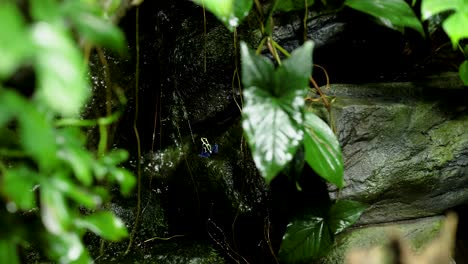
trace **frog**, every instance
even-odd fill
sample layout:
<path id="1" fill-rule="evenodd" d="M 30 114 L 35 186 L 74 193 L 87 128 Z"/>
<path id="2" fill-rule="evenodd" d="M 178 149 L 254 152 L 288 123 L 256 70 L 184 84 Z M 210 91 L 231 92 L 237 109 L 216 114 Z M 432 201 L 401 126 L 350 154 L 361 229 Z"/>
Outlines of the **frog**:
<path id="1" fill-rule="evenodd" d="M 199 156 L 204 158 L 208 158 L 213 154 L 219 153 L 218 152 L 218 144 L 214 143 L 216 144 L 211 145 L 208 140 L 207 138 L 203 137 L 201 138 L 202 146 L 202 150 Z"/>

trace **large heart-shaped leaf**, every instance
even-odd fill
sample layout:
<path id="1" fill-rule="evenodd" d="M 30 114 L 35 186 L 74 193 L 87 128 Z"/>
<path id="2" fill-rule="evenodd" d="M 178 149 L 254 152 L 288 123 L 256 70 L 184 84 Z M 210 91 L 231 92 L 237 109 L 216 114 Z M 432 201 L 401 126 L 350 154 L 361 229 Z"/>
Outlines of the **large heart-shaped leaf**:
<path id="1" fill-rule="evenodd" d="M 325 255 L 331 246 L 333 241 L 332 234 L 329 229 L 323 218 L 314 216 L 307 216 L 302 219 L 294 221 L 288 224 L 286 232 L 283 238 L 279 252 L 279 258 L 285 263 L 309 263 L 313 260 L 321 256 Z"/>
<path id="2" fill-rule="evenodd" d="M 327 124 L 317 116 L 310 112 L 305 113 L 305 122 L 306 132 L 304 137 L 305 157 L 307 162 L 314 170 L 318 174 L 323 178 L 340 188 L 343 187 L 343 159 L 339 143 L 333 132 Z"/>
<path id="3" fill-rule="evenodd" d="M 356 201 L 346 200 L 340 200 L 333 204 L 329 210 L 328 217 L 328 222 L 330 229 L 335 235 L 341 232 L 348 227 L 354 224 L 359 218 L 363 212 L 367 207 L 367 206 L 361 203 Z"/>
<path id="4" fill-rule="evenodd" d="M 437 0 L 423 0 L 421 4 L 421 8 L 422 18 L 425 20 L 434 15 L 438 13 L 443 12 L 449 10 L 455 10 L 459 8 L 460 8 L 464 1 L 456 0 L 443 0 L 445 1 Z"/>
<path id="5" fill-rule="evenodd" d="M 346 0 L 345 5 L 357 10 L 371 15 L 375 17 L 380 20 L 383 24 L 391 28 L 396 29 L 400 29 L 406 27 L 412 28 L 420 33 L 424 36 L 424 31 L 421 23 L 414 13 L 409 5 L 403 0 Z"/>
<path id="6" fill-rule="evenodd" d="M 459 40 L 464 38 L 468 38 L 468 3 L 463 11 L 457 12 L 446 19 L 443 23 L 443 29 L 451 39 L 452 45 L 455 48 Z"/>
<path id="7" fill-rule="evenodd" d="M 248 142 L 252 152 L 255 163 L 268 183 L 276 176 L 293 157 L 303 138 L 303 131 L 302 127 L 303 117 L 302 112 L 308 79 L 312 66 L 312 42 L 307 42 L 300 48 L 296 49 L 288 60 L 284 61 L 283 65 L 275 73 L 273 64 L 248 49 L 245 43 L 241 43 L 242 73 L 242 80 L 245 87 L 244 92 L 245 105 L 243 109 L 243 128 L 247 136 Z"/>
<path id="8" fill-rule="evenodd" d="M 310 6 L 314 4 L 315 0 L 281 0 L 280 2 L 279 0 L 276 6 L 276 10 L 288 12 L 289 11 L 305 9 L 306 6 Z"/>
<path id="9" fill-rule="evenodd" d="M 234 30 L 248 14 L 253 4 L 253 0 L 193 0 L 194 2 L 207 9 L 212 13 L 220 20 L 221 20 L 230 31 Z"/>

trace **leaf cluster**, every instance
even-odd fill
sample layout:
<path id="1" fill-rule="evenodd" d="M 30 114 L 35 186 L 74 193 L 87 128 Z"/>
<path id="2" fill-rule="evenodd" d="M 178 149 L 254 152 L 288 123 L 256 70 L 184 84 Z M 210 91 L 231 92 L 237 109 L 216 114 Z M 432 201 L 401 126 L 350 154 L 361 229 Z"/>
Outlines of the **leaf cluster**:
<path id="1" fill-rule="evenodd" d="M 127 237 L 127 231 L 122 221 L 110 212 L 100 210 L 104 202 L 109 199 L 108 184 L 118 183 L 123 194 L 128 194 L 135 184 L 135 177 L 119 165 L 128 158 L 128 153 L 122 149 L 96 154 L 86 148 L 86 138 L 78 126 L 59 125 L 62 118 L 76 118 L 90 95 L 89 83 L 86 77 L 88 69 L 78 41 L 93 45 L 103 45 L 122 52 L 125 44 L 123 33 L 107 19 L 121 1 L 115 1 L 105 6 L 96 1 L 68 1 L 42 0 L 30 2 L 29 11 L 33 21 L 27 22 L 13 0 L 0 2 L 0 53 L 5 55 L 0 62 L 0 198 L 2 208 L 0 212 L 0 263 L 19 263 L 17 248 L 38 245 L 44 248 L 46 255 L 59 263 L 90 263 L 91 259 L 81 240 L 86 231 L 91 231 L 106 239 L 115 241 Z M 29 64 L 37 77 L 32 96 L 25 96 L 15 88 L 5 84 L 19 70 Z M 23 220 L 31 216 L 38 220 L 38 225 L 30 226 Z"/>

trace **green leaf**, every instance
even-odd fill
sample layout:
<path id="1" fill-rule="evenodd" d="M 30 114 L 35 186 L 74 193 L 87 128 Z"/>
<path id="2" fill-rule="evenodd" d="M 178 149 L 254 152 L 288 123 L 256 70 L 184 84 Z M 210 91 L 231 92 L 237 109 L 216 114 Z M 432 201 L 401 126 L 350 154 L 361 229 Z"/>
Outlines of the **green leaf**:
<path id="1" fill-rule="evenodd" d="M 26 27 L 23 17 L 14 4 L 7 2 L 2 2 L 0 5 L 0 16 L 1 20 L 0 27 L 1 36 L 0 47 L 0 53 L 2 57 L 0 60 L 0 80 L 8 78 L 28 57 L 32 55 L 34 50 L 30 45 L 31 41 L 28 33 Z"/>
<path id="2" fill-rule="evenodd" d="M 128 234 L 125 226 L 121 220 L 115 216 L 110 212 L 98 212 L 75 220 L 75 224 L 79 227 L 88 229 L 94 233 L 108 240 L 116 241 L 126 237 Z"/>
<path id="3" fill-rule="evenodd" d="M 459 40 L 468 37 L 468 3 L 466 6 L 466 11 L 461 12 L 457 12 L 446 19 L 443 23 L 443 28 L 444 30 L 450 38 L 452 43 L 452 47 L 453 45 L 454 49 L 457 45 Z"/>
<path id="4" fill-rule="evenodd" d="M 287 12 L 289 11 L 306 9 L 305 8 L 307 4 L 307 8 L 308 7 L 314 4 L 315 0 L 279 0 L 276 6 L 276 10 L 281 11 Z"/>
<path id="5" fill-rule="evenodd" d="M 290 58 L 284 61 L 283 65 L 275 73 L 272 63 L 250 51 L 244 43 L 241 44 L 242 72 L 242 80 L 245 87 L 244 92 L 245 105 L 243 111 L 243 120 L 242 124 L 257 167 L 267 182 L 271 181 L 293 157 L 303 138 L 302 121 L 302 109 L 304 105 L 305 90 L 312 67 L 312 42 L 307 42 L 301 47 L 295 50 Z"/>
<path id="6" fill-rule="evenodd" d="M 323 218 L 314 216 L 306 216 L 304 219 L 296 220 L 288 224 L 287 229 L 282 241 L 279 252 L 279 258 L 285 263 L 309 263 L 315 259 L 324 255 L 327 253 L 332 244 L 333 238 L 331 233 Z"/>
<path id="7" fill-rule="evenodd" d="M 335 235 L 341 232 L 348 227 L 354 224 L 359 218 L 363 212 L 367 207 L 367 206 L 361 203 L 355 201 L 347 200 L 339 200 L 334 204 L 332 205 L 329 211 L 328 222 L 331 230 Z"/>
<path id="8" fill-rule="evenodd" d="M 38 85 L 37 98 L 42 102 L 46 104 L 52 109 L 61 114 L 67 116 L 75 115 L 79 113 L 80 109 L 88 98 L 90 92 L 85 75 L 87 71 L 87 66 L 83 63 L 83 59 L 80 50 L 75 45 L 71 36 L 62 28 L 44 23 L 37 23 L 32 29 L 34 44 L 37 56 L 36 61 L 36 70 L 38 77 Z"/>
<path id="9" fill-rule="evenodd" d="M 59 7 L 57 0 L 34 0 L 30 1 L 30 8 L 32 17 L 36 20 L 40 21 L 44 21 L 55 24 L 61 22 L 61 15 Z"/>
<path id="10" fill-rule="evenodd" d="M 5 239 L 5 237 L 3 237 L 0 241 L 0 263 L 16 264 L 20 264 L 19 258 L 17 252 L 17 245 L 13 241 Z"/>
<path id="11" fill-rule="evenodd" d="M 420 33 L 424 36 L 424 31 L 421 23 L 414 13 L 409 5 L 403 0 L 346 0 L 345 5 L 362 12 L 366 13 L 375 17 L 379 19 L 382 23 L 388 27 L 395 29 L 406 27 L 412 28 Z"/>
<path id="12" fill-rule="evenodd" d="M 305 113 L 305 122 L 306 132 L 304 138 L 305 154 L 305 158 L 307 162 L 314 170 L 319 175 L 326 180 L 334 184 L 339 188 L 343 187 L 343 159 L 339 143 L 333 132 L 327 124 L 317 116 L 310 112 Z"/>
<path id="13" fill-rule="evenodd" d="M 132 189 L 135 185 L 136 184 L 136 180 L 133 174 L 127 170 L 125 169 L 119 168 L 115 168 L 110 171 L 110 175 L 113 179 L 119 183 L 121 190 L 121 192 L 125 195 L 129 194 Z"/>
<path id="14" fill-rule="evenodd" d="M 40 186 L 41 218 L 44 225 L 49 232 L 53 234 L 59 235 L 65 232 L 70 227 L 71 221 L 71 216 L 68 210 L 69 209 L 64 196 L 62 192 L 49 183 L 43 181 Z"/>
<path id="15" fill-rule="evenodd" d="M 36 206 L 35 201 L 35 196 L 33 190 L 34 186 L 38 181 L 40 176 L 36 173 L 25 166 L 18 166 L 7 170 L 3 178 L 2 187 L 3 191 L 7 196 L 10 201 L 14 203 L 17 208 L 24 210 L 28 210 L 33 208 Z"/>
<path id="16" fill-rule="evenodd" d="M 111 48 L 119 52 L 123 52 L 125 48 L 125 38 L 123 32 L 116 26 L 109 21 L 103 19 L 97 16 L 85 12 L 76 14 L 70 14 L 70 17 L 73 21 L 77 28 L 79 33 L 89 41 L 95 44 Z"/>
<path id="17" fill-rule="evenodd" d="M 106 154 L 102 159 L 102 162 L 107 165 L 110 166 L 115 166 L 127 160 L 129 156 L 128 151 L 127 151 L 123 149 L 115 149 Z"/>
<path id="18" fill-rule="evenodd" d="M 193 0 L 194 2 L 213 13 L 220 21 L 222 21 L 229 30 L 233 31 L 249 13 L 251 8 L 253 4 L 253 0 Z"/>
<path id="19" fill-rule="evenodd" d="M 421 8 L 422 18 L 425 20 L 434 15 L 438 13 L 450 10 L 455 10 L 460 8 L 463 4 L 463 0 L 462 1 L 458 0 L 423 0 L 421 4 Z"/>
<path id="20" fill-rule="evenodd" d="M 92 263 L 92 260 L 89 255 L 86 249 L 80 239 L 77 233 L 71 232 L 66 232 L 59 235 L 46 234 L 46 238 L 49 246 L 48 249 L 48 253 L 55 259 L 60 263 L 86 264 Z"/>
<path id="21" fill-rule="evenodd" d="M 465 86 L 468 86 L 468 60 L 466 60 L 460 65 L 459 70 L 459 75 Z"/>
<path id="22" fill-rule="evenodd" d="M 61 177 L 57 175 L 52 179 L 49 180 L 49 181 L 53 187 L 69 197 L 75 201 L 79 204 L 84 206 L 90 209 L 95 209 L 98 205 L 102 204 L 102 199 L 97 195 L 91 193 L 79 186 L 75 184 L 65 176 Z"/>
<path id="23" fill-rule="evenodd" d="M 33 107 L 30 103 L 23 99 L 20 99 L 17 104 L 21 103 L 20 108 L 22 105 L 22 110 L 19 114 L 20 132 L 21 143 L 25 151 L 33 157 L 38 163 L 41 170 L 51 170 L 58 163 L 57 154 L 57 149 L 55 133 L 54 129 L 50 122 L 46 118 L 45 113 L 40 112 Z"/>

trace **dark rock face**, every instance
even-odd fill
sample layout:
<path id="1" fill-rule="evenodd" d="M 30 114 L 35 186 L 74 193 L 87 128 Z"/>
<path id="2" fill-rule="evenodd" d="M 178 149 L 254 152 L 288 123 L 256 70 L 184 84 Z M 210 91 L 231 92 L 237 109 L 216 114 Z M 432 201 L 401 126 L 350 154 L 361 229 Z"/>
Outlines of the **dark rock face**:
<path id="1" fill-rule="evenodd" d="M 466 113 L 468 93 L 457 82 L 456 75 L 454 78 L 438 77 L 446 82 L 445 88 L 436 88 L 430 83 L 404 83 L 365 85 L 334 85 L 331 92 L 337 96 L 337 104 L 333 107 L 345 161 L 345 177 L 347 185 L 341 192 L 341 198 L 359 200 L 370 204 L 370 207 L 360 219 L 361 224 L 381 223 L 428 216 L 439 214 L 450 208 L 468 202 L 468 134 L 464 132 L 468 119 Z"/>

